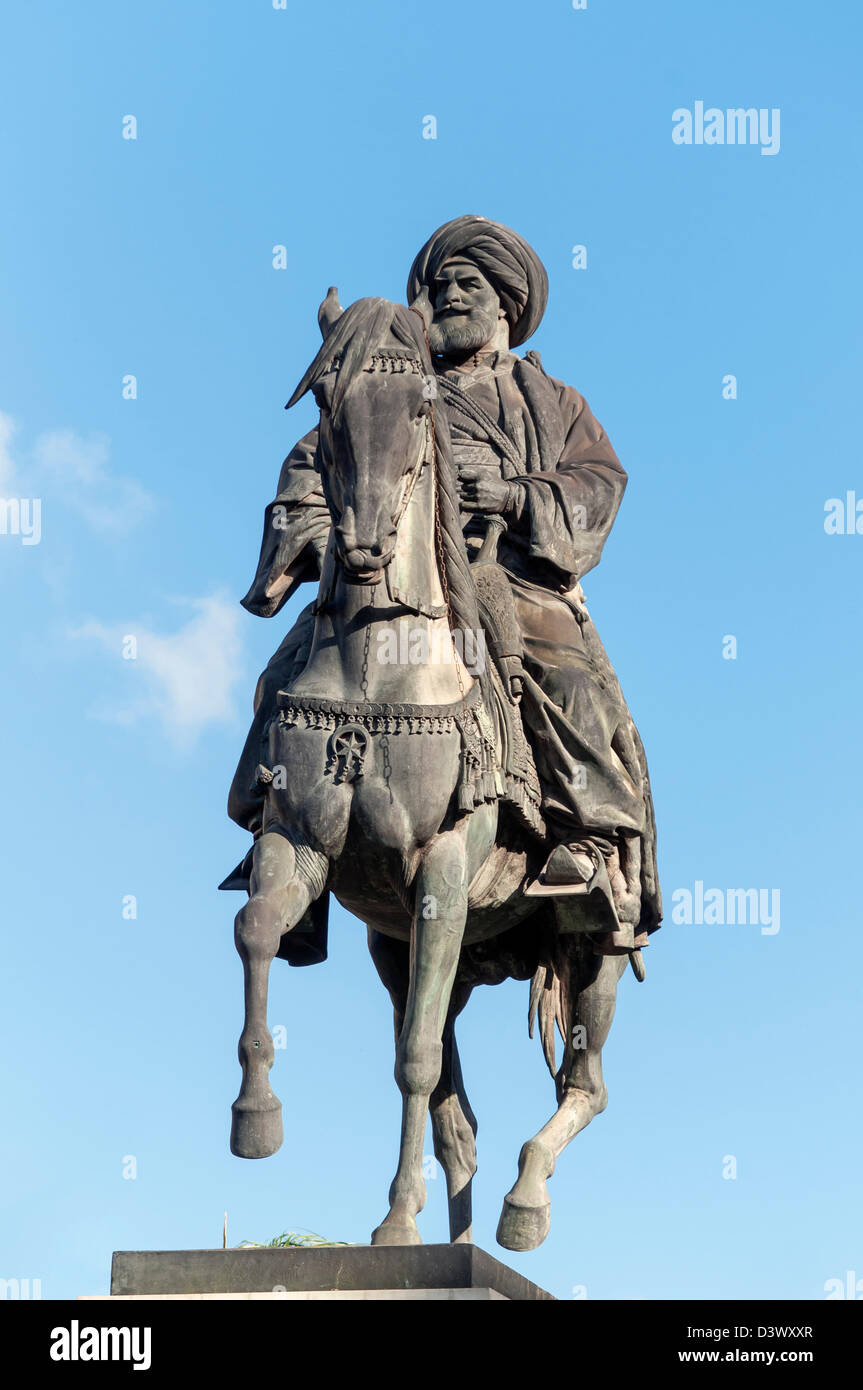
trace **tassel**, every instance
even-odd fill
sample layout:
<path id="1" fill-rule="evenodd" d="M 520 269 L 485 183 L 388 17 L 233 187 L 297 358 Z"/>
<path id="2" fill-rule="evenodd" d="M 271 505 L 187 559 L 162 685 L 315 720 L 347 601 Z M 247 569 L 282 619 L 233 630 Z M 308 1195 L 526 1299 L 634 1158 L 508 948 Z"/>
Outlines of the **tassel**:
<path id="1" fill-rule="evenodd" d="M 474 799 L 471 788 L 466 781 L 462 781 L 459 788 L 458 801 L 458 806 L 460 811 L 467 812 L 472 811 L 474 807 Z"/>

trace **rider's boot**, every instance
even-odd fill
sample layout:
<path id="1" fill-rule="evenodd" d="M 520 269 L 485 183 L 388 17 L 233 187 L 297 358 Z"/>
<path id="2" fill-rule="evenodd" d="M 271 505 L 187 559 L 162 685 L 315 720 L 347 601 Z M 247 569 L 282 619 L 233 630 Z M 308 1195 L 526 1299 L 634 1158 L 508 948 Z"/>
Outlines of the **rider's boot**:
<path id="1" fill-rule="evenodd" d="M 596 873 L 602 860 L 599 848 L 593 841 L 586 839 L 560 844 L 552 850 L 541 876 L 544 882 L 550 886 L 565 886 L 589 883 Z"/>
<path id="2" fill-rule="evenodd" d="M 611 904 L 613 900 L 606 863 L 614 848 L 611 841 L 602 836 L 586 833 L 579 837 L 559 843 L 552 849 L 544 867 L 533 884 L 534 891 L 556 896 L 566 896 L 570 894 L 588 894 L 598 888 Z"/>
<path id="3" fill-rule="evenodd" d="M 618 909 L 620 903 L 626 902 L 626 880 L 621 870 L 618 848 L 604 836 L 585 835 L 556 845 L 551 852 L 542 871 L 526 892 L 551 896 L 598 895 L 594 900 L 605 922 L 596 930 L 588 933 L 594 952 L 601 955 L 634 955 L 646 941 L 646 936 L 636 936 L 631 922 L 621 919 Z"/>

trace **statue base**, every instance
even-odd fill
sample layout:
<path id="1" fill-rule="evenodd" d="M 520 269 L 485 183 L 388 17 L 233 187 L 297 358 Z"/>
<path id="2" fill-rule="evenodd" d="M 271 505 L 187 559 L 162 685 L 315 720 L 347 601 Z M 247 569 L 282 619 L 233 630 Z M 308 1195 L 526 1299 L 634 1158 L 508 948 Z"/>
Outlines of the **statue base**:
<path id="1" fill-rule="evenodd" d="M 411 1246 L 336 1246 L 174 1251 L 117 1251 L 113 1256 L 110 1298 L 135 1299 L 427 1300 L 468 1301 L 556 1301 L 552 1296 L 476 1246 L 467 1243 Z"/>

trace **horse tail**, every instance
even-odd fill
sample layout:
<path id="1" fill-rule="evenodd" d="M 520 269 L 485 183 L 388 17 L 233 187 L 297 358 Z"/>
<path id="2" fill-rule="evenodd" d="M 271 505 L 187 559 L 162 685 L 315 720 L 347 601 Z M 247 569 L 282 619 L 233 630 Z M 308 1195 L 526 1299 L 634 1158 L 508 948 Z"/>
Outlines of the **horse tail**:
<path id="1" fill-rule="evenodd" d="M 557 931 L 544 933 L 538 964 L 530 984 L 528 1019 L 529 1037 L 533 1037 L 537 1020 L 539 1025 L 539 1036 L 547 1066 L 553 1079 L 558 1081 L 559 1071 L 556 1059 L 556 1045 L 555 1030 L 559 1032 L 566 1048 L 571 1032 L 573 1003 L 570 984 L 573 963 L 563 937 Z"/>

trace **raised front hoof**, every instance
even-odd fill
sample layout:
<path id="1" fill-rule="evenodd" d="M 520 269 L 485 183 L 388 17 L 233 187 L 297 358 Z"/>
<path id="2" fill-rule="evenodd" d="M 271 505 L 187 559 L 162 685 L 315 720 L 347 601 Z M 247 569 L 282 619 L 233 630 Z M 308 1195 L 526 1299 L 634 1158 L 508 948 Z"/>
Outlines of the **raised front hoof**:
<path id="1" fill-rule="evenodd" d="M 373 1231 L 371 1238 L 371 1246 L 394 1246 L 421 1245 L 422 1241 L 415 1221 L 411 1220 L 408 1224 L 398 1224 L 385 1221 Z"/>
<path id="2" fill-rule="evenodd" d="M 549 1233 L 550 1225 L 550 1200 L 543 1205 L 530 1207 L 516 1204 L 508 1194 L 504 1199 L 503 1208 L 496 1235 L 497 1242 L 504 1248 L 516 1252 L 525 1252 L 535 1249 L 543 1243 Z"/>
<path id="3" fill-rule="evenodd" d="M 236 1156 L 248 1159 L 266 1158 L 276 1153 L 282 1145 L 283 1139 L 282 1110 L 280 1102 L 276 1101 L 269 1109 L 251 1109 L 239 1106 L 236 1101 L 232 1107 L 232 1121 L 230 1145 L 231 1152 Z"/>

